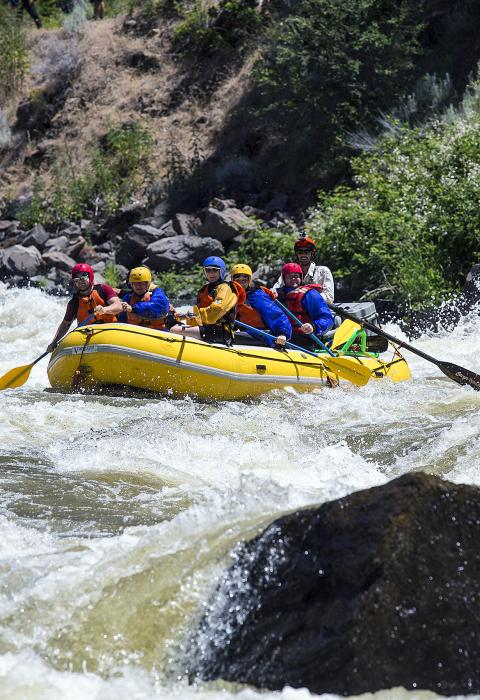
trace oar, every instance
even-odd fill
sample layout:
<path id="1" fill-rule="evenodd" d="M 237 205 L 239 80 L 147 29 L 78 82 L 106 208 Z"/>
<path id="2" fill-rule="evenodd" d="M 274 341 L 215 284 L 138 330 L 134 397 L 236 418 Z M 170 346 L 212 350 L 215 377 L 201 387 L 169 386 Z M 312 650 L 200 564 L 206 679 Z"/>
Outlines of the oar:
<path id="1" fill-rule="evenodd" d="M 49 351 L 45 351 L 31 363 L 27 365 L 16 367 L 9 371 L 0 378 L 0 391 L 10 388 L 18 388 L 24 385 L 29 378 L 32 368 L 41 360 L 51 352 Z M 93 313 L 77 326 L 75 330 L 80 327 L 87 324 L 95 317 Z"/>
<path id="2" fill-rule="evenodd" d="M 301 347 L 287 341 L 286 346 L 311 356 L 325 365 L 326 369 L 332 373 L 338 375 L 342 378 L 358 386 L 362 386 L 366 384 L 371 377 L 371 370 L 363 365 L 357 362 L 353 358 L 327 357 L 320 357 L 316 354 Z M 276 340 L 276 336 L 236 320 L 236 325 L 261 337 L 271 340 Z"/>
<path id="3" fill-rule="evenodd" d="M 282 309 L 294 322 L 297 327 L 303 325 L 299 319 L 285 306 L 276 298 L 273 302 Z M 309 337 L 318 345 L 327 352 L 330 356 L 335 357 L 335 353 L 334 353 L 313 333 L 309 334 L 305 334 Z"/>
<path id="4" fill-rule="evenodd" d="M 448 377 L 452 380 L 462 385 L 468 385 L 480 392 L 480 376 L 472 371 L 452 363 L 439 360 L 429 355 L 409 344 L 398 339 L 374 324 L 359 318 L 339 307 L 335 305 L 329 304 L 330 309 L 341 316 L 357 323 L 376 334 L 384 337 L 399 346 L 404 348 L 430 362 L 434 364 Z"/>

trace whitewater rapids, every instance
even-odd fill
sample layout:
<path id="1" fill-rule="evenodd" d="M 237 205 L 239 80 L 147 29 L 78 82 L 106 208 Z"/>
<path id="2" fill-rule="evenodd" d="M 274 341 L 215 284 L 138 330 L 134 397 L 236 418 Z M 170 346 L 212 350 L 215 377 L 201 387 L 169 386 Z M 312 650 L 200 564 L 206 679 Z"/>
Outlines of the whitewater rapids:
<path id="1" fill-rule="evenodd" d="M 360 390 L 348 385 L 301 395 L 281 390 L 253 402 L 201 403 L 191 399 L 143 399 L 55 394 L 47 391 L 46 359 L 36 365 L 23 388 L 0 392 L 1 419 L 0 426 L 0 699 L 41 700 L 144 700 L 175 697 L 188 699 L 303 700 L 314 697 L 305 689 L 266 693 L 225 683 L 188 684 L 188 660 L 183 653 L 190 633 L 227 566 L 236 541 L 252 537 L 276 517 L 295 508 L 322 503 L 360 489 L 378 485 L 407 471 L 424 470 L 457 482 L 480 485 L 480 394 L 447 380 L 435 366 L 409 354 L 413 380 L 402 384 L 374 380 Z M 13 367 L 31 362 L 46 349 L 63 314 L 66 303 L 34 289 L 8 289 L 0 283 L 0 376 Z M 480 372 L 480 319 L 476 313 L 464 318 L 454 334 L 441 330 L 413 343 L 424 352 Z M 436 697 L 433 693 L 398 690 L 375 693 L 377 700 Z M 388 326 L 388 331 L 402 338 L 399 328 Z"/>

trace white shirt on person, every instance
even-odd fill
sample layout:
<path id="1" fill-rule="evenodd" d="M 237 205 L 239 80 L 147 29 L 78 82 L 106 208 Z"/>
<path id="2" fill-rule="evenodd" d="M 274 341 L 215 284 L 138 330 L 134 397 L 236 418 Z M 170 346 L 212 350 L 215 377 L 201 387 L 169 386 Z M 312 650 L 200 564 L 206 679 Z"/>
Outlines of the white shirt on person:
<path id="1" fill-rule="evenodd" d="M 317 284 L 323 287 L 321 294 L 327 303 L 334 303 L 334 282 L 331 270 L 325 266 L 317 265 L 313 262 L 311 262 L 308 270 L 303 279 L 302 284 Z M 284 283 L 281 274 L 273 288 L 275 290 L 284 286 Z"/>

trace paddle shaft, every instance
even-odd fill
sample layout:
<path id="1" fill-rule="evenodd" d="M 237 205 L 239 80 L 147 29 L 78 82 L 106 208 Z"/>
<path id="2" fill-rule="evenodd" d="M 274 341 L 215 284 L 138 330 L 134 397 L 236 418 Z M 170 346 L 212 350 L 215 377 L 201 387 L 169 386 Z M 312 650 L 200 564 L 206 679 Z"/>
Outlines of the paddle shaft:
<path id="1" fill-rule="evenodd" d="M 294 321 L 296 325 L 299 327 L 303 325 L 299 319 L 284 305 L 278 299 L 274 299 L 274 303 L 285 312 L 290 319 Z M 335 357 L 335 353 L 330 350 L 314 333 L 306 334 L 328 353 L 330 356 Z"/>
<path id="2" fill-rule="evenodd" d="M 265 339 L 276 340 L 276 336 L 246 324 L 237 320 L 235 320 L 236 325 L 245 330 L 253 332 L 259 336 L 265 338 Z M 286 347 L 297 350 L 314 357 L 317 359 L 319 359 L 318 355 L 301 347 L 287 341 L 285 344 Z"/>
<path id="3" fill-rule="evenodd" d="M 382 336 L 400 346 L 439 366 L 443 363 L 442 362 L 405 342 L 393 336 L 379 327 L 369 322 L 355 316 L 343 310 L 342 308 L 335 305 L 329 304 L 330 309 L 339 315 L 344 317 L 351 321 L 355 322 L 378 335 Z"/>
<path id="4" fill-rule="evenodd" d="M 449 362 L 441 361 L 409 344 L 396 338 L 376 325 L 355 316 L 346 311 L 342 308 L 335 305 L 329 304 L 330 309 L 342 317 L 346 318 L 357 323 L 376 334 L 384 337 L 394 343 L 399 347 L 404 348 L 430 362 L 434 364 L 449 378 L 458 383 L 463 385 L 467 384 L 476 390 L 480 392 L 480 376 L 472 371 Z"/>

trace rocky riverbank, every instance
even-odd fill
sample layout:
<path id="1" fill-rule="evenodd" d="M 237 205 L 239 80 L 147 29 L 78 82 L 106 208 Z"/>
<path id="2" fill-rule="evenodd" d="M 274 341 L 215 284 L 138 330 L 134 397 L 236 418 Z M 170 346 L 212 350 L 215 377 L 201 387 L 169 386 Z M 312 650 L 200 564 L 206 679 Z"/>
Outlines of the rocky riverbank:
<path id="1" fill-rule="evenodd" d="M 279 196 L 273 199 L 262 209 L 249 206 L 239 207 L 234 200 L 213 199 L 207 207 L 192 214 L 179 212 L 171 214 L 163 202 L 151 209 L 139 202 L 123 207 L 115 216 L 100 222 L 83 219 L 79 222 L 69 222 L 50 228 L 38 224 L 25 231 L 15 216 L 20 202 L 13 202 L 6 210 L 6 215 L 0 222 L 0 279 L 12 286 L 34 285 L 54 294 L 64 294 L 69 284 L 71 267 L 79 261 L 93 265 L 97 280 L 124 284 L 129 269 L 139 264 L 147 264 L 160 277 L 163 272 L 189 270 L 199 265 L 208 254 L 223 256 L 234 251 L 244 239 L 245 233 L 263 227 L 270 229 L 287 224 L 291 229 L 293 239 L 296 228 L 292 220 L 278 208 L 285 201 Z M 273 282 L 278 274 L 278 270 L 262 266 L 260 271 L 263 277 Z M 190 296 L 193 290 L 185 289 L 185 296 Z"/>

